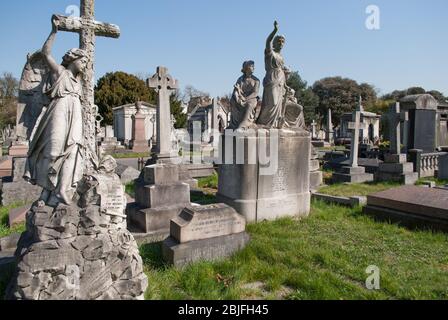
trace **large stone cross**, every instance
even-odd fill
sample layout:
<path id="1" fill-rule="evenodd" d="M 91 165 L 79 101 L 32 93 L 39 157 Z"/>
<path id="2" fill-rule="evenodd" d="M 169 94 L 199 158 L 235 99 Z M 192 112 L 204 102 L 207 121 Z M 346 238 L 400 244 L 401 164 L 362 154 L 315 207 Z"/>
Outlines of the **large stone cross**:
<path id="1" fill-rule="evenodd" d="M 400 112 L 400 103 L 398 102 L 392 106 L 387 114 L 387 116 L 390 128 L 390 150 L 392 154 L 401 154 L 401 123 L 408 121 L 409 117 L 408 112 Z"/>
<path id="2" fill-rule="evenodd" d="M 155 89 L 158 94 L 157 117 L 157 140 L 156 150 L 158 158 L 169 158 L 172 150 L 171 137 L 171 125 L 170 96 L 174 90 L 178 89 L 178 81 L 169 75 L 166 67 L 158 66 L 156 74 L 147 80 L 148 87 Z"/>
<path id="3" fill-rule="evenodd" d="M 69 17 L 57 15 L 53 16 L 58 20 L 58 30 L 77 33 L 79 34 L 79 47 L 87 52 L 88 58 L 87 66 L 82 78 L 83 94 L 82 99 L 83 111 L 83 123 L 84 137 L 86 149 L 86 155 L 87 159 L 97 160 L 96 134 L 97 126 L 97 117 L 98 115 L 97 108 L 94 104 L 94 68 L 95 46 L 96 36 L 100 36 L 114 38 L 119 38 L 120 34 L 120 30 L 118 26 L 106 23 L 95 21 L 94 16 L 94 0 L 81 0 L 81 13 L 80 17 Z M 87 170 L 91 169 L 91 164 L 86 161 Z"/>
<path id="4" fill-rule="evenodd" d="M 360 99 L 359 107 L 353 113 L 352 118 L 352 122 L 348 122 L 348 129 L 352 131 L 351 138 L 350 167 L 358 167 L 358 155 L 359 135 L 359 130 L 363 129 L 364 130 L 368 128 L 367 124 L 361 122 L 361 117 L 363 110 L 362 103 Z"/>

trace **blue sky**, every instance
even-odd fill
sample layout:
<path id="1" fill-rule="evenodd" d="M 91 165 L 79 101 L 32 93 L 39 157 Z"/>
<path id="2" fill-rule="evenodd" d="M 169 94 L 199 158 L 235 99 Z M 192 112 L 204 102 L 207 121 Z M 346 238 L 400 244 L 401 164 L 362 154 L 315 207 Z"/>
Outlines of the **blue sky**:
<path id="1" fill-rule="evenodd" d="M 278 0 L 274 1 L 254 0 L 237 1 L 197 0 L 175 0 L 165 1 L 143 0 L 96 0 L 96 20 L 118 24 L 123 34 L 119 40 L 102 38 L 97 39 L 96 70 L 97 78 L 111 71 L 123 71 L 131 73 L 154 74 L 157 65 L 163 65 L 169 68 L 171 74 L 179 80 L 182 86 L 191 85 L 215 96 L 229 93 L 240 74 L 241 63 L 249 58 L 256 61 L 256 74 L 261 80 L 264 76 L 263 51 L 266 37 L 272 29 L 273 20 L 278 19 L 280 26 L 280 33 L 285 35 L 287 40 L 284 55 L 287 65 L 294 70 L 298 70 L 302 77 L 310 83 L 327 76 L 341 76 L 372 84 L 383 93 L 416 85 L 430 90 L 435 89 L 448 95 L 448 18 L 448 1 L 444 0 Z M 15 0 L 0 2 L 0 44 L 0 72 L 8 71 L 19 77 L 25 61 L 26 54 L 40 48 L 51 30 L 50 18 L 53 13 L 65 14 L 69 5 L 80 5 L 78 0 Z M 78 46 L 78 38 L 76 34 L 59 33 L 53 53 L 59 59 L 67 49 Z M 366 7 L 373 4 L 380 8 L 380 30 L 369 30 L 365 27 Z"/>

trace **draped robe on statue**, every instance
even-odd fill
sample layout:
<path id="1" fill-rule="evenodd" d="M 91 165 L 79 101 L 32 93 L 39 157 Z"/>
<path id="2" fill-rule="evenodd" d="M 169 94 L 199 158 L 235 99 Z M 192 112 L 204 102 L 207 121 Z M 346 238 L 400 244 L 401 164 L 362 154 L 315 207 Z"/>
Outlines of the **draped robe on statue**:
<path id="1" fill-rule="evenodd" d="M 70 71 L 64 70 L 60 76 L 53 84 L 46 93 L 50 98 L 51 102 L 36 126 L 31 139 L 24 178 L 31 182 L 51 191 L 57 196 L 67 202 L 72 200 L 76 187 L 77 182 L 82 179 L 83 167 L 81 150 L 83 141 L 83 132 L 82 109 L 80 100 L 82 89 L 79 80 L 74 77 Z"/>
<path id="2" fill-rule="evenodd" d="M 286 79 L 284 61 L 282 55 L 272 49 L 265 50 L 265 63 L 266 75 L 263 82 L 264 88 L 261 112 L 257 121 L 258 124 L 270 127 L 274 127 L 278 128 L 282 117 L 284 97 L 286 92 Z"/>

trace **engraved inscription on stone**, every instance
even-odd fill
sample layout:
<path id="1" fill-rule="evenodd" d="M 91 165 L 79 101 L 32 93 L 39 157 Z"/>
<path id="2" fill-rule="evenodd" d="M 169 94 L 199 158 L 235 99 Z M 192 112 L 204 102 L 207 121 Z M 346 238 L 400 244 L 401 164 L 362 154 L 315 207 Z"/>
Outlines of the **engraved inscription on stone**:
<path id="1" fill-rule="evenodd" d="M 279 167 L 276 174 L 274 175 L 272 183 L 272 191 L 275 192 L 282 192 L 287 190 L 287 186 L 285 172 L 285 168 L 283 167 Z"/>
<path id="2" fill-rule="evenodd" d="M 197 208 L 185 208 L 180 215 L 171 221 L 171 236 L 181 243 L 197 240 L 205 239 L 243 232 L 245 229 L 245 219 L 232 208 L 223 204 L 216 204 Z"/>

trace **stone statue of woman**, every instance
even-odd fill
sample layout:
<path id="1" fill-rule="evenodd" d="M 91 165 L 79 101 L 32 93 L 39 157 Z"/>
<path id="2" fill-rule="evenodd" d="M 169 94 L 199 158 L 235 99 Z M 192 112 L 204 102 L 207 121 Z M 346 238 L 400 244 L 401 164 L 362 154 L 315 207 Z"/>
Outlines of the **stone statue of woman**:
<path id="1" fill-rule="evenodd" d="M 231 119 L 229 128 L 236 130 L 239 129 L 246 129 L 252 126 L 255 121 L 255 115 L 258 102 L 258 96 L 260 84 L 260 80 L 253 75 L 254 71 L 254 61 L 244 61 L 242 69 L 243 76 L 240 77 L 235 85 L 231 101 Z"/>
<path id="2" fill-rule="evenodd" d="M 278 31 L 278 24 L 276 20 L 274 23 L 274 31 L 267 37 L 265 52 L 265 63 L 266 75 L 263 82 L 264 88 L 263 97 L 260 115 L 257 120 L 257 124 L 270 128 L 281 128 L 282 122 L 284 101 L 286 93 L 286 82 L 289 71 L 285 66 L 284 60 L 281 54 L 281 51 L 285 43 L 285 37 L 280 35 L 276 35 Z"/>
<path id="3" fill-rule="evenodd" d="M 38 206 L 46 205 L 55 207 L 60 203 L 68 205 L 72 203 L 78 182 L 83 178 L 83 162 L 81 150 L 83 143 L 83 132 L 82 110 L 80 98 L 82 91 L 80 75 L 85 68 L 87 61 L 86 52 L 80 49 L 72 49 L 64 55 L 62 65 L 58 64 L 52 56 L 51 52 L 58 28 L 56 19 L 52 19 L 52 31 L 44 45 L 41 52 L 42 59 L 48 64 L 50 76 L 45 91 L 50 100 L 48 107 L 43 109 L 42 113 L 32 133 L 24 177 L 28 182 L 41 186 L 43 190 L 38 202 Z"/>

